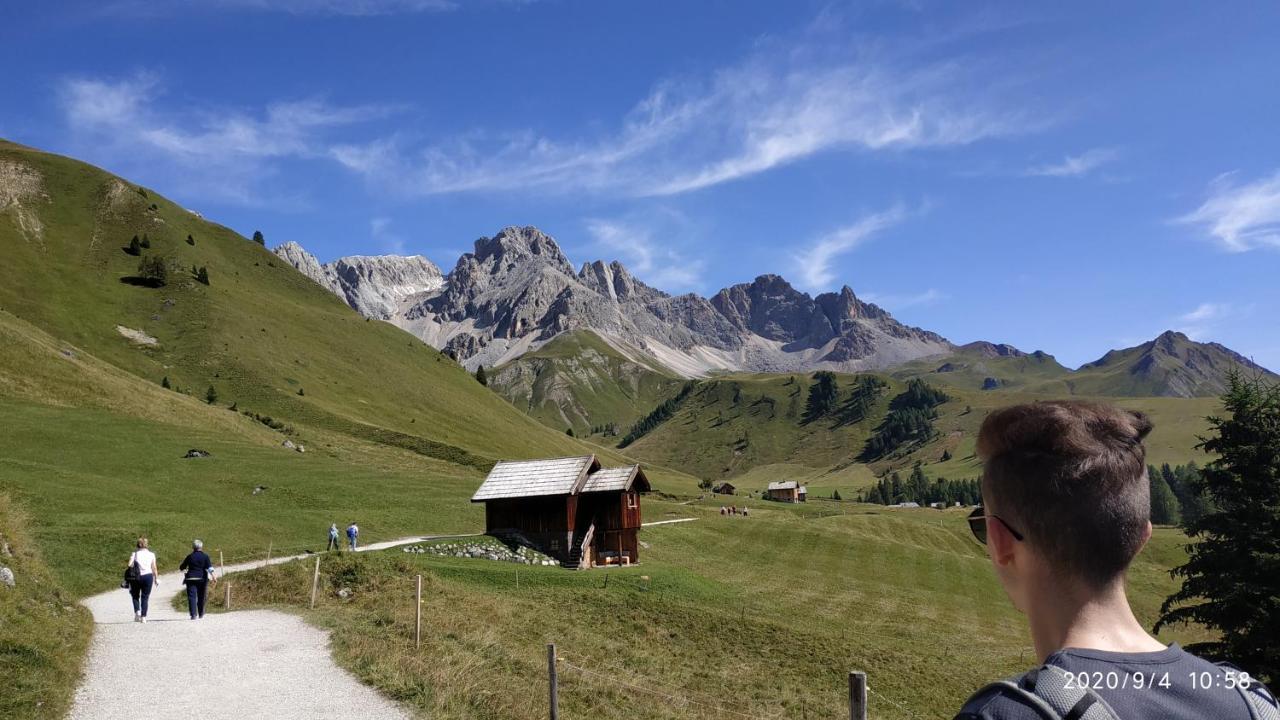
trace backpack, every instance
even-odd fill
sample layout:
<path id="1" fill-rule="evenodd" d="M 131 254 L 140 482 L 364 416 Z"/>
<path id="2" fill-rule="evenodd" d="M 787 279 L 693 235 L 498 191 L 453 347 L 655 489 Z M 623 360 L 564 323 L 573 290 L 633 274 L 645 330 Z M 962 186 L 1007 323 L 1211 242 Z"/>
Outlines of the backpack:
<path id="1" fill-rule="evenodd" d="M 1034 709 L 1045 720 L 1123 720 L 1092 688 L 1072 683 L 1070 674 L 1056 666 L 1047 664 L 1021 675 L 994 682 L 978 690 L 971 699 L 995 690 L 1016 696 Z M 1280 709 L 1257 681 L 1248 690 L 1239 686 L 1235 688 L 1248 706 L 1251 720 L 1280 720 Z M 1228 663 L 1218 663 L 1219 667 L 1237 669 Z"/>
<path id="2" fill-rule="evenodd" d="M 141 573 L 139 564 L 136 559 L 136 553 L 131 563 L 125 569 L 121 587 L 128 587 L 135 583 L 140 582 Z"/>

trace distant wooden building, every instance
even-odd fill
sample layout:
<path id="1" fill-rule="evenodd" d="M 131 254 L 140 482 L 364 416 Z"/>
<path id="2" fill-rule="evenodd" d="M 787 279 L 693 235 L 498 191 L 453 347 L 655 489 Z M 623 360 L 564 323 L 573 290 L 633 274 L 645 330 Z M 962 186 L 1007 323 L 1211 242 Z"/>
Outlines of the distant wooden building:
<path id="1" fill-rule="evenodd" d="M 716 494 L 734 495 L 736 491 L 736 487 L 732 484 L 728 482 L 722 482 L 712 487 L 712 492 Z"/>
<path id="2" fill-rule="evenodd" d="M 641 525 L 640 494 L 651 490 L 650 483 L 639 465 L 603 469 L 593 454 L 588 456 L 526 461 L 506 461 L 497 463 L 472 498 L 472 502 L 484 502 L 486 509 L 486 533 L 493 535 L 520 535 L 540 550 L 560 561 L 565 567 L 584 568 L 597 565 L 638 563 L 638 531 Z"/>
<path id="3" fill-rule="evenodd" d="M 802 485 L 795 481 L 779 481 L 769 483 L 766 491 L 765 498 L 770 500 L 793 503 L 800 502 L 805 502 L 807 498 L 807 489 Z"/>

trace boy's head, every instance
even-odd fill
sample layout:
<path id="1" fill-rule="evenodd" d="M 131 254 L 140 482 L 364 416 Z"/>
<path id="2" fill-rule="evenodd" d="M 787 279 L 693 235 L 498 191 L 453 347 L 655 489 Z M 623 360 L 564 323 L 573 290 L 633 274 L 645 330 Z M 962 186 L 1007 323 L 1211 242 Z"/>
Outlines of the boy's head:
<path id="1" fill-rule="evenodd" d="M 1010 595 L 1019 604 L 1020 586 L 1036 569 L 1059 579 L 1098 589 L 1118 580 L 1150 536 L 1149 489 L 1143 440 L 1153 426 L 1144 414 L 1100 403 L 1073 401 L 1051 401 L 1014 406 L 991 413 L 984 421 L 977 440 L 977 451 L 984 464 L 982 492 L 987 515 L 996 515 L 1008 525 L 988 521 L 988 550 Z M 1020 544 L 1006 528 L 1023 535 Z"/>

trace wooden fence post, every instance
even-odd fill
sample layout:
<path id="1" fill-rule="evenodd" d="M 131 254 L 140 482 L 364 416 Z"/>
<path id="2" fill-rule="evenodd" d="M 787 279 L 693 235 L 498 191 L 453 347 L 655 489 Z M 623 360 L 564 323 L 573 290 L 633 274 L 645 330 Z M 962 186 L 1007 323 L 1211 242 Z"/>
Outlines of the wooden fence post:
<path id="1" fill-rule="evenodd" d="M 231 609 L 231 582 L 226 582 L 225 586 L 224 609 L 228 611 Z"/>
<path id="2" fill-rule="evenodd" d="M 850 671 L 849 679 L 850 720 L 867 720 L 867 696 L 866 673 L 859 671 Z"/>
<path id="3" fill-rule="evenodd" d="M 320 557 L 317 556 L 314 570 L 310 601 L 310 609 L 314 609 L 316 601 L 318 586 L 320 561 Z"/>
<path id="4" fill-rule="evenodd" d="M 549 693 L 549 700 L 550 720 L 558 720 L 558 695 L 557 656 L 556 645 L 550 642 L 547 647 L 548 657 Z"/>
<path id="5" fill-rule="evenodd" d="M 269 541 L 269 545 L 264 566 L 269 565 L 271 559 L 273 546 L 273 542 Z"/>
<path id="6" fill-rule="evenodd" d="M 219 549 L 219 563 L 221 570 L 220 575 L 225 577 L 225 562 L 223 554 L 223 550 Z"/>
<path id="7" fill-rule="evenodd" d="M 422 603 L 421 594 L 422 596 L 422 576 L 417 574 L 416 581 L 415 625 L 415 647 L 420 649 L 421 641 Z"/>

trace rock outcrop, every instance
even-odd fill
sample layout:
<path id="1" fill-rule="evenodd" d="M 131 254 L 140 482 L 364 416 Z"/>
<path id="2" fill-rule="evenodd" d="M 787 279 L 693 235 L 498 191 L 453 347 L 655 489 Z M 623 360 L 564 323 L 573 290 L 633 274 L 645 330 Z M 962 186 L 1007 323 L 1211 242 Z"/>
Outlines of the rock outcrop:
<path id="1" fill-rule="evenodd" d="M 367 317 L 388 320 L 399 314 L 401 303 L 414 296 L 437 291 L 445 285 L 443 275 L 436 265 L 423 256 L 349 256 L 324 265 L 295 241 L 276 247 L 274 252 L 308 277 L 340 297 L 351 307 Z"/>

